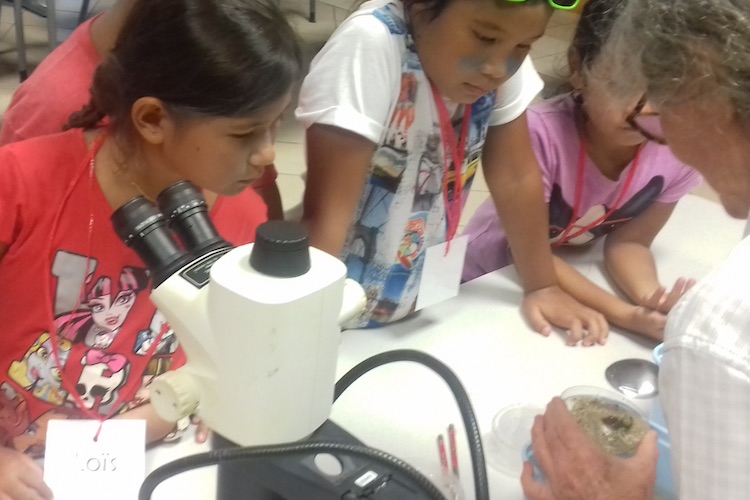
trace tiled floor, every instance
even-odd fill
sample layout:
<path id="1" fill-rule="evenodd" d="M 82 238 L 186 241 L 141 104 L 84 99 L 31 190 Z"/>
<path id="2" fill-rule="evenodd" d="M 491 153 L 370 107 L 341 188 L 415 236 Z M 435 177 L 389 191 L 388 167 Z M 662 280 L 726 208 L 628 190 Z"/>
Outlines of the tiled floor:
<path id="1" fill-rule="evenodd" d="M 304 170 L 304 131 L 294 120 L 291 108 L 278 137 L 276 164 L 279 173 L 278 182 L 284 206 L 287 210 L 301 201 L 305 185 L 300 176 Z M 531 54 L 538 70 L 545 80 L 549 89 L 555 88 L 565 76 L 566 70 L 565 54 L 574 32 L 577 14 L 556 10 L 543 38 L 534 44 Z M 353 0 L 329 0 L 317 2 L 317 23 L 311 23 L 307 21 L 308 9 L 307 0 L 282 0 L 282 6 L 290 11 L 290 17 L 304 42 L 305 54 L 308 62 L 319 50 L 336 27 L 346 16 L 348 7 L 354 4 Z M 0 93 L 0 111 L 4 111 L 12 94 L 18 85 L 12 7 L 0 0 Z M 45 20 L 27 12 L 24 18 L 24 26 L 28 48 L 27 57 L 32 68 L 47 54 L 47 38 Z M 58 36 L 62 41 L 74 26 L 80 5 L 80 0 L 57 0 L 58 10 Z M 481 170 L 474 183 L 462 221 L 463 226 L 479 205 L 489 194 Z M 93 13 L 107 7 L 114 0 L 97 0 L 91 2 Z M 710 198 L 716 198 L 709 188 L 701 187 L 698 192 Z"/>

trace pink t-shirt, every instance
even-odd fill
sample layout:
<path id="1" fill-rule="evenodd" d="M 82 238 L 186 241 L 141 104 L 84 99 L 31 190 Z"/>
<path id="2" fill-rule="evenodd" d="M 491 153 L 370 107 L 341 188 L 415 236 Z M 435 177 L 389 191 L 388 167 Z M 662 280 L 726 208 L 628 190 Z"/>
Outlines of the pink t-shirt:
<path id="1" fill-rule="evenodd" d="M 570 222 L 573 215 L 579 161 L 580 143 L 576 125 L 575 103 L 569 96 L 532 106 L 527 113 L 528 122 L 533 148 L 542 171 L 546 201 L 549 207 L 550 229 L 550 243 L 557 241 Z M 655 202 L 669 204 L 677 201 L 703 180 L 698 173 L 676 159 L 668 147 L 649 142 L 642 148 L 636 169 L 617 209 L 598 225 L 567 242 L 568 245 L 583 245 L 591 242 L 641 214 Z M 504 231 L 492 200 L 488 199 L 479 207 L 464 231 L 470 237 L 463 274 L 464 282 L 510 264 L 512 260 Z M 618 199 L 634 166 L 632 161 L 621 174 L 619 180 L 612 180 L 603 175 L 587 155 L 584 164 L 581 200 L 578 219 L 569 235 L 576 233 L 576 226 L 585 227 L 607 213 Z"/>

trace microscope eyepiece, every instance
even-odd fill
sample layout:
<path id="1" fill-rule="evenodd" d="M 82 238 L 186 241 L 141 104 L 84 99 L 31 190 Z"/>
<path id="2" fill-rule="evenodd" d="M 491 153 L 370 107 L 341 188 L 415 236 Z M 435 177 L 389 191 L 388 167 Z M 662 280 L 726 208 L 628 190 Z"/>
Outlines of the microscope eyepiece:
<path id="1" fill-rule="evenodd" d="M 200 190 L 194 185 L 188 181 L 181 181 L 169 187 L 160 193 L 156 200 L 160 210 L 167 217 L 170 228 L 177 234 L 184 245 L 195 257 L 201 256 L 211 251 L 231 247 L 218 233 L 209 217 L 207 204 Z"/>
<path id="2" fill-rule="evenodd" d="M 124 243 L 135 251 L 144 262 L 151 273 L 153 287 L 157 287 L 166 279 L 193 259 L 176 241 L 172 232 L 168 227 L 162 213 L 144 197 L 140 196 L 131 200 L 119 208 L 112 214 L 111 219 L 115 232 Z"/>

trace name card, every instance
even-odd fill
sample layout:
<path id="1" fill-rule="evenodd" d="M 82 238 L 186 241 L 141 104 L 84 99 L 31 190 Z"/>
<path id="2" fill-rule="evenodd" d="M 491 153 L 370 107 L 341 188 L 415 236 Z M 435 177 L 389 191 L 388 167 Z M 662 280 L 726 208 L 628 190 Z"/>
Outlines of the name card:
<path id="1" fill-rule="evenodd" d="M 416 311 L 454 297 L 458 294 L 468 242 L 466 234 L 453 239 L 450 244 L 444 243 L 427 248 L 416 305 Z"/>
<path id="2" fill-rule="evenodd" d="M 44 480 L 53 491 L 55 500 L 100 500 L 104 498 L 111 500 L 136 500 L 145 475 L 145 446 L 146 424 L 144 420 L 118 420 L 105 421 L 97 439 L 95 439 L 100 423 L 94 420 L 51 420 L 47 431 L 44 467 Z"/>

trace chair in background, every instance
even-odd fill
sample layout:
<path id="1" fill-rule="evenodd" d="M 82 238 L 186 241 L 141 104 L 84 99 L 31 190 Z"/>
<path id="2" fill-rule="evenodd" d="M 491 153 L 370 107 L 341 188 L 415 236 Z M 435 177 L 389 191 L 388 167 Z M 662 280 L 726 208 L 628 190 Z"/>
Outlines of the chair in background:
<path id="1" fill-rule="evenodd" d="M 56 4 L 55 0 L 13 0 L 14 19 L 16 35 L 16 47 L 17 51 L 19 76 L 21 81 L 25 80 L 28 76 L 28 69 L 26 55 L 26 48 L 24 32 L 23 15 L 24 10 L 47 19 L 46 20 L 50 52 L 57 46 L 57 27 Z M 82 0 L 81 8 L 78 19 L 78 24 L 84 21 L 88 13 L 89 4 L 89 0 Z"/>

